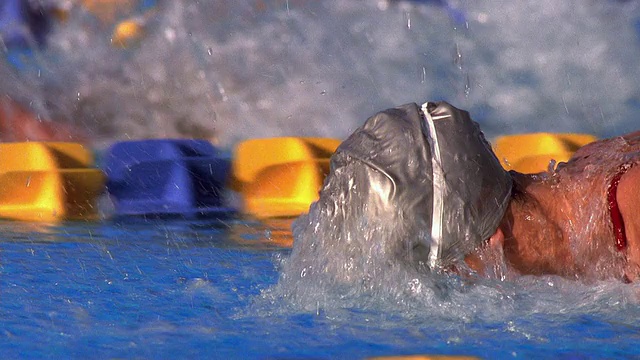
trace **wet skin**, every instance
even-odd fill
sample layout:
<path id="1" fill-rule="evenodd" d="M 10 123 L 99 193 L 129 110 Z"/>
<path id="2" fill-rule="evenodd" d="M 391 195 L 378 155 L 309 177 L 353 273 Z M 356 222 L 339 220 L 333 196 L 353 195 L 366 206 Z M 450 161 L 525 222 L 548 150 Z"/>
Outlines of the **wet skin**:
<path id="1" fill-rule="evenodd" d="M 514 183 L 514 191 L 511 203 L 498 229 L 484 247 L 464 259 L 471 268 L 481 273 L 491 272 L 504 263 L 512 273 L 537 275 L 550 274 L 585 280 L 615 278 L 625 281 L 640 281 L 640 131 L 626 135 L 596 142 L 579 149 L 568 162 L 558 164 L 555 171 L 537 174 L 523 174 L 511 172 Z M 608 196 L 615 200 L 622 219 L 620 226 L 625 234 L 626 246 L 619 250 L 616 245 L 616 229 Z M 616 175 L 619 179 L 616 191 L 611 192 L 611 186 L 616 182 Z"/>

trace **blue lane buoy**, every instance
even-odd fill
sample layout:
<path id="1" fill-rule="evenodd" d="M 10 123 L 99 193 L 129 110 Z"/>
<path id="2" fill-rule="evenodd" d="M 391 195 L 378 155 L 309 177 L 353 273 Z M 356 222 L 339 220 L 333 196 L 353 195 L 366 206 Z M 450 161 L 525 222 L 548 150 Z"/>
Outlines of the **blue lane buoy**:
<path id="1" fill-rule="evenodd" d="M 28 26 L 26 26 L 26 19 L 22 10 L 22 6 L 20 0 L 6 0 L 0 4 L 0 36 L 4 44 L 7 48 L 11 48 L 19 44 L 26 44 L 26 38 L 28 30 Z"/>
<path id="2" fill-rule="evenodd" d="M 18 48 L 31 48 L 35 45 L 40 46 L 44 46 L 46 38 L 51 26 L 51 9 L 43 5 L 32 2 L 20 0 L 2 0 L 0 3 L 0 38 L 5 47 L 9 49 Z"/>
<path id="3" fill-rule="evenodd" d="M 114 204 L 116 216 L 127 215 L 181 216 L 188 219 L 206 217 L 225 217 L 234 212 L 232 208 L 225 206 L 223 193 L 230 173 L 231 165 L 230 157 L 226 156 L 206 140 L 181 139 L 153 139 L 116 142 L 105 154 L 103 169 L 107 177 L 107 190 Z"/>
<path id="4" fill-rule="evenodd" d="M 34 53 L 44 47 L 53 22 L 53 18 L 56 7 L 52 5 L 46 5 L 40 2 L 21 0 L 0 0 L 0 54 L 4 55 L 4 60 L 19 72 L 36 71 L 41 69 L 35 61 Z"/>

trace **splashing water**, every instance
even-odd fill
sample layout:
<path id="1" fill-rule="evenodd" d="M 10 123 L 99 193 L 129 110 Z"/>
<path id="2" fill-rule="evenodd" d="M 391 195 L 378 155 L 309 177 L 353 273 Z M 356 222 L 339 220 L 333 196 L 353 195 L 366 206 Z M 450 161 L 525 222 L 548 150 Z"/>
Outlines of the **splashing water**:
<path id="1" fill-rule="evenodd" d="M 640 102 L 640 87 L 633 76 L 640 53 L 635 25 L 639 13 L 638 2 L 574 0 L 560 3 L 553 1 L 470 1 L 390 2 L 374 0 L 358 2 L 340 1 L 329 2 L 309 1 L 280 2 L 258 7 L 254 1 L 225 1 L 220 2 L 162 1 L 145 24 L 146 35 L 140 43 L 123 50 L 111 45 L 109 27 L 96 23 L 94 16 L 76 9 L 66 23 L 55 25 L 47 46 L 33 55 L 37 69 L 16 71 L 6 63 L 0 66 L 3 78 L 0 90 L 29 103 L 46 118 L 62 119 L 88 128 L 99 142 L 122 138 L 191 135 L 215 137 L 226 146 L 246 138 L 285 135 L 303 135 L 345 137 L 368 116 L 381 109 L 413 101 L 445 99 L 470 111 L 488 134 L 542 130 L 591 132 L 604 136 L 632 130 Z"/>
<path id="2" fill-rule="evenodd" d="M 399 317 L 382 326 L 394 327 L 396 323 L 411 321 L 423 322 L 435 330 L 472 324 L 479 327 L 508 323 L 540 314 L 562 322 L 576 316 L 588 315 L 625 322 L 623 312 L 640 313 L 638 285 L 625 285 L 617 281 L 583 282 L 552 276 L 518 276 L 508 270 L 506 266 L 498 266 L 485 278 L 469 275 L 432 273 L 419 261 L 425 257 L 415 253 L 419 235 L 415 237 L 415 220 L 399 212 L 374 212 L 380 207 L 352 205 L 360 192 L 368 192 L 348 170 L 353 168 L 346 167 L 338 170 L 346 172 L 332 177 L 325 183 L 320 200 L 312 205 L 308 214 L 297 219 L 293 226 L 294 246 L 290 256 L 282 260 L 278 284 L 262 293 L 262 301 L 255 302 L 259 311 L 273 311 L 274 305 L 281 312 L 309 312 L 335 319 L 349 318 L 344 312 L 357 309 L 366 313 L 381 314 L 394 314 Z M 540 322 L 515 325 L 512 331 L 537 332 L 538 341 L 546 342 L 552 339 L 540 329 Z M 592 229 L 586 228 L 576 232 L 575 236 L 587 236 Z"/>
<path id="3" fill-rule="evenodd" d="M 286 135 L 330 136 L 344 138 L 373 113 L 384 108 L 415 101 L 445 99 L 470 111 L 489 136 L 507 132 L 540 131 L 580 131 L 605 136 L 635 129 L 640 106 L 640 86 L 635 77 L 640 50 L 635 25 L 640 14 L 638 2 L 576 0 L 566 1 L 453 0 L 444 2 L 418 2 L 344 1 L 315 1 L 279 2 L 260 8 L 252 1 L 176 1 L 162 1 L 146 25 L 146 35 L 140 43 L 123 50 L 112 46 L 108 27 L 97 25 L 92 15 L 76 10 L 65 24 L 56 24 L 45 48 L 34 53 L 35 66 L 17 70 L 5 62 L 0 63 L 0 90 L 27 103 L 44 117 L 76 123 L 89 129 L 98 143 L 116 139 L 199 134 L 217 137 L 222 144 L 230 146 L 244 138 Z M 507 283 L 482 280 L 470 283 L 431 275 L 410 261 L 406 263 L 408 243 L 385 242 L 390 232 L 402 233 L 403 218 L 378 219 L 338 233 L 328 214 L 314 208 L 295 225 L 297 242 L 290 259 L 283 259 L 281 281 L 262 296 L 269 301 L 286 297 L 293 306 L 315 312 L 347 307 L 405 310 L 407 316 L 458 320 L 465 324 L 478 317 L 499 321 L 542 312 L 561 314 L 587 312 L 613 314 L 637 302 L 634 286 L 623 287 L 615 283 L 582 284 L 551 277 L 515 279 Z M 451 9 L 461 12 L 465 17 L 452 16 Z"/>

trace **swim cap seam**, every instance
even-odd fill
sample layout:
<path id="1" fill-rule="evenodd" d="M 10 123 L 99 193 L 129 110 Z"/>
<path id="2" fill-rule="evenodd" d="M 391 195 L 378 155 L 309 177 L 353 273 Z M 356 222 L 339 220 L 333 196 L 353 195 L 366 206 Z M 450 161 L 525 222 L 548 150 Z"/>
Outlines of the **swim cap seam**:
<path id="1" fill-rule="evenodd" d="M 428 264 L 432 268 L 436 267 L 441 256 L 443 236 L 444 200 L 444 194 L 445 182 L 437 133 L 435 127 L 434 120 L 428 110 L 429 101 L 421 105 L 421 112 L 428 131 L 427 136 L 427 141 L 429 144 L 431 152 L 432 172 L 432 211 L 431 240 Z"/>

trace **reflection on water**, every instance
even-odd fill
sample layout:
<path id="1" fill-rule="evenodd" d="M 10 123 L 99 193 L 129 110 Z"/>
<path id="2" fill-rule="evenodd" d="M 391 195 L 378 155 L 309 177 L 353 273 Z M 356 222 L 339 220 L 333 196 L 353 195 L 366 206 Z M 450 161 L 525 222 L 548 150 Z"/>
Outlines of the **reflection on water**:
<path id="1" fill-rule="evenodd" d="M 256 221 L 249 223 L 240 222 L 235 224 L 229 228 L 230 236 L 231 240 L 239 244 L 255 247 L 274 248 L 272 247 L 291 248 L 293 244 L 293 238 L 291 228 L 294 219 L 283 218 L 281 219 L 267 219 L 260 221 Z"/>
<path id="2" fill-rule="evenodd" d="M 83 221 L 56 223 L 28 222 L 0 220 L 0 242 L 94 242 L 115 241 L 119 237 L 141 236 L 146 238 L 145 242 L 157 240 L 170 246 L 227 246 L 260 250 L 286 249 L 291 248 L 293 241 L 291 226 L 294 219 L 289 218 L 260 220 L 236 217 L 217 219 L 189 220 L 131 217 L 99 222 Z"/>
<path id="3" fill-rule="evenodd" d="M 4 242 L 17 241 L 32 241 L 36 239 L 43 242 L 56 241 L 57 230 L 56 230 L 59 225 L 50 223 L 13 221 L 7 220 L 0 220 L 0 241 Z"/>

